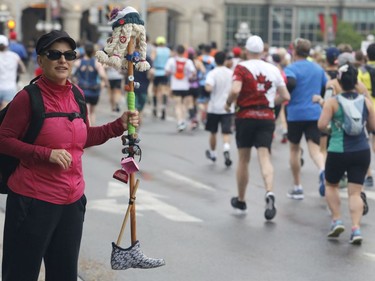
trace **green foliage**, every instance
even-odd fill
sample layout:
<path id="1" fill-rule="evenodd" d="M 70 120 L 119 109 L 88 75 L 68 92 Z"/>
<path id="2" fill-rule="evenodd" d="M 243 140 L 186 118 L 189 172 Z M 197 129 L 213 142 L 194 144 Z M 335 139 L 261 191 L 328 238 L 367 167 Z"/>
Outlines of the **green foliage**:
<path id="1" fill-rule="evenodd" d="M 355 31 L 353 24 L 347 22 L 339 21 L 338 23 L 336 36 L 335 41 L 336 46 L 342 43 L 350 44 L 352 46 L 353 50 L 357 50 L 360 49 L 362 39 L 363 40 L 365 40 L 362 35 Z"/>

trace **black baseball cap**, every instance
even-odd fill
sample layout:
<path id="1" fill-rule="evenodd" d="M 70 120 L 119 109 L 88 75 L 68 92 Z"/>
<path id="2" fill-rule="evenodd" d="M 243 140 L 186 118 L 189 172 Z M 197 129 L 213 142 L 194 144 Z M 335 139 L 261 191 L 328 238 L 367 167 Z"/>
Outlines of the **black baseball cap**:
<path id="1" fill-rule="evenodd" d="M 36 53 L 39 55 L 55 42 L 61 40 L 65 41 L 71 46 L 72 50 L 76 50 L 76 42 L 69 35 L 69 34 L 64 31 L 56 30 L 54 30 L 41 36 L 38 40 L 36 44 Z"/>

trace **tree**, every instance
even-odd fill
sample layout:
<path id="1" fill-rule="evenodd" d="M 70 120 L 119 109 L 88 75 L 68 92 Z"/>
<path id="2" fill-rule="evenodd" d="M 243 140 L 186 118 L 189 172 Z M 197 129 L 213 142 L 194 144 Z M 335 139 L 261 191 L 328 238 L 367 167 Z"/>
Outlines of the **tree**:
<path id="1" fill-rule="evenodd" d="M 362 35 L 355 31 L 352 23 L 345 22 L 341 21 L 339 21 L 336 34 L 335 41 L 336 46 L 342 43 L 350 44 L 352 46 L 353 50 L 356 50 L 360 49 L 362 40 L 365 40 Z"/>

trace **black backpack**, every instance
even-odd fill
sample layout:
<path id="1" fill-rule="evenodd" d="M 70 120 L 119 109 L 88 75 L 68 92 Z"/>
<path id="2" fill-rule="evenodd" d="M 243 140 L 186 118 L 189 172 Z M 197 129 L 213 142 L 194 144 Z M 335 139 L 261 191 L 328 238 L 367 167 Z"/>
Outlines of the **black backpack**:
<path id="1" fill-rule="evenodd" d="M 80 109 L 80 113 L 75 112 L 71 113 L 57 112 L 45 113 L 45 109 L 40 89 L 37 85 L 32 83 L 35 79 L 30 82 L 31 83 L 23 88 L 28 92 L 30 97 L 31 115 L 31 119 L 29 127 L 23 139 L 24 142 L 31 144 L 35 141 L 42 127 L 45 118 L 62 117 L 66 117 L 71 121 L 77 118 L 82 118 L 86 123 L 86 117 L 87 109 L 85 100 L 82 94 L 74 84 L 72 89 L 74 94 L 75 99 L 78 104 Z M 7 194 L 8 190 L 7 182 L 10 176 L 15 170 L 19 163 L 19 159 L 0 153 L 0 193 Z M 10 103 L 0 111 L 0 124 L 1 124 L 8 110 Z"/>

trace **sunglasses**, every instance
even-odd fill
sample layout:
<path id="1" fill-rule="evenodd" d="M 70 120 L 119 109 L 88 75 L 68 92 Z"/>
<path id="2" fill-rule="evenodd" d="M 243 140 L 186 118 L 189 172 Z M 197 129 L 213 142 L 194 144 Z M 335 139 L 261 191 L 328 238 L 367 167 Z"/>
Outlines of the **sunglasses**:
<path id="1" fill-rule="evenodd" d="M 53 61 L 55 60 L 59 60 L 62 56 L 62 54 L 67 61 L 72 61 L 76 59 L 77 58 L 77 54 L 75 51 L 71 50 L 63 52 L 56 50 L 47 50 L 44 54 L 48 59 Z"/>

